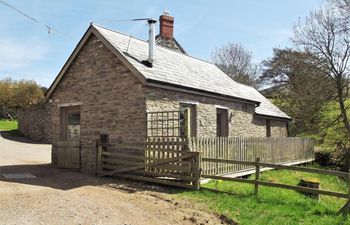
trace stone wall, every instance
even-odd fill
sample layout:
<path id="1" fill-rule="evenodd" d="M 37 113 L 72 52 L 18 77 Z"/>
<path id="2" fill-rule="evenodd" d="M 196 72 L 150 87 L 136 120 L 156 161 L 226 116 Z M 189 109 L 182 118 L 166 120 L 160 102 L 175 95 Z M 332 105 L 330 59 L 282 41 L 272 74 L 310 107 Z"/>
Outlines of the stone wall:
<path id="1" fill-rule="evenodd" d="M 142 84 L 130 70 L 96 37 L 93 34 L 87 41 L 79 54 L 72 63 L 62 79 L 50 97 L 51 101 L 53 132 L 53 143 L 60 139 L 60 112 L 61 108 L 71 103 L 80 105 L 81 170 L 89 172 L 95 172 L 96 154 L 96 142 L 100 137 L 100 135 L 109 135 L 109 139 L 112 143 L 139 144 L 143 144 L 146 128 L 145 103 Z M 53 165 L 57 163 L 55 149 L 52 150 L 52 159 Z"/>
<path id="2" fill-rule="evenodd" d="M 266 120 L 254 117 L 255 106 L 251 104 L 236 102 L 192 94 L 189 94 L 172 91 L 159 88 L 147 87 L 146 90 L 146 107 L 148 112 L 179 110 L 180 103 L 192 103 L 196 104 L 197 120 L 197 136 L 216 137 L 216 111 L 217 107 L 224 107 L 228 109 L 229 123 L 229 136 L 256 137 L 266 137 Z M 271 120 L 271 136 L 276 137 L 287 136 L 287 122 L 282 120 Z"/>
<path id="3" fill-rule="evenodd" d="M 287 122 L 282 120 L 271 120 L 271 136 L 276 137 L 284 137 L 288 136 L 287 127 Z"/>
<path id="4" fill-rule="evenodd" d="M 44 104 L 28 106 L 27 108 L 19 109 L 17 113 L 18 123 L 18 128 L 21 133 L 25 136 L 29 138 L 34 141 L 44 143 L 51 143 L 51 112 L 48 104 Z"/>

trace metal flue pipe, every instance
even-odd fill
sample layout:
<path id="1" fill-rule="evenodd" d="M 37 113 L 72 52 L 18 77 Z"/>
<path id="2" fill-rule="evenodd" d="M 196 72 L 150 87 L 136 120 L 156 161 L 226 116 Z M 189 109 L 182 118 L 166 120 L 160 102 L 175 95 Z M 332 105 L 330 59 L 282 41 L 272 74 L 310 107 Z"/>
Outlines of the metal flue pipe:
<path id="1" fill-rule="evenodd" d="M 155 51 L 155 25 L 157 21 L 153 19 L 148 19 L 149 29 L 149 51 L 148 60 L 147 60 L 150 65 L 152 65 L 154 61 Z"/>

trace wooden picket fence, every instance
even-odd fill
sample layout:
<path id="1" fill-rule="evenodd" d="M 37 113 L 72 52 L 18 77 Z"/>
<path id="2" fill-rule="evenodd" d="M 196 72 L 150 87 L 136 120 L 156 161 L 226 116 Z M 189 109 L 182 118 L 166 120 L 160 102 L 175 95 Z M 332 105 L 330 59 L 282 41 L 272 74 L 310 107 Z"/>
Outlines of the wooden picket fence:
<path id="1" fill-rule="evenodd" d="M 199 188 L 200 175 L 222 175 L 236 173 L 242 171 L 247 171 L 255 169 L 251 164 L 239 164 L 225 163 L 219 160 L 235 160 L 248 162 L 253 161 L 258 157 L 264 162 L 276 163 L 280 164 L 293 162 L 296 164 L 314 160 L 313 144 L 312 140 L 307 138 L 246 138 L 234 137 L 230 138 L 218 137 L 209 138 L 203 137 L 188 138 L 174 137 L 146 137 L 144 146 L 140 146 L 111 144 L 97 144 L 97 172 L 100 174 L 117 176 L 177 186 L 195 189 Z M 217 161 L 200 160 L 206 158 L 216 159 Z"/>
<path id="2" fill-rule="evenodd" d="M 130 179 L 150 182 L 185 188 L 195 189 L 199 190 L 200 171 L 199 156 L 199 152 L 190 152 L 188 149 L 188 139 L 182 138 L 163 138 L 147 137 L 144 146 L 123 145 L 113 144 L 97 144 L 97 174 L 102 175 L 116 176 Z"/>
<path id="3" fill-rule="evenodd" d="M 264 162 L 276 163 L 283 164 L 287 163 L 294 164 L 309 162 L 314 160 L 314 145 L 313 140 L 309 138 L 291 137 L 279 137 L 275 138 L 271 137 L 266 138 L 244 137 L 193 137 L 189 139 L 189 149 L 192 151 L 201 153 L 201 157 L 228 160 L 253 161 L 259 157 Z M 250 165 L 240 164 L 228 164 L 220 162 L 202 161 L 201 164 L 202 174 L 208 175 L 227 174 L 242 172 L 254 169 L 254 167 Z"/>
<path id="4" fill-rule="evenodd" d="M 340 213 L 349 214 L 350 210 L 350 182 L 348 193 L 343 193 L 285 184 L 269 182 L 260 180 L 260 173 L 262 168 L 271 168 L 337 176 L 350 181 L 350 173 L 295 166 L 285 165 L 286 163 L 295 162 L 306 162 L 314 159 L 314 146 L 312 140 L 307 138 L 189 138 L 146 137 L 144 146 L 120 145 L 105 144 L 97 143 L 97 173 L 101 175 L 117 176 L 131 179 L 163 184 L 173 186 L 198 190 L 200 189 L 200 178 L 223 180 L 247 183 L 255 186 L 255 194 L 258 194 L 259 185 L 286 189 L 309 193 L 331 196 L 348 199 L 347 203 L 341 208 Z M 226 176 L 225 173 L 233 173 L 243 170 L 252 170 L 255 175 L 255 179 L 246 179 Z"/>

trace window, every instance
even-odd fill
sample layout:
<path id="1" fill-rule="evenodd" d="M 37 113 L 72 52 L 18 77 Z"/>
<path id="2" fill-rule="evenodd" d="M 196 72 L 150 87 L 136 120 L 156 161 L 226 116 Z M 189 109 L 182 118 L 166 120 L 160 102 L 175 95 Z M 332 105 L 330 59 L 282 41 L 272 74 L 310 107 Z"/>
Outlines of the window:
<path id="1" fill-rule="evenodd" d="M 61 108 L 61 136 L 62 140 L 73 139 L 80 138 L 80 109 L 75 107 L 67 108 Z"/>
<path id="2" fill-rule="evenodd" d="M 226 109 L 219 109 L 218 107 L 217 112 L 217 136 L 220 137 L 227 137 L 228 135 L 228 110 Z"/>
<path id="3" fill-rule="evenodd" d="M 180 104 L 180 130 L 179 128 L 180 136 L 183 137 L 195 137 L 197 129 L 196 128 L 196 107 L 195 105 L 187 104 Z"/>
<path id="4" fill-rule="evenodd" d="M 80 113 L 78 112 L 71 112 L 73 113 L 68 113 L 68 120 L 67 127 L 68 133 L 67 131 L 68 138 L 79 138 L 80 136 Z"/>
<path id="5" fill-rule="evenodd" d="M 271 137 L 271 123 L 269 119 L 267 119 L 266 122 L 266 137 Z"/>

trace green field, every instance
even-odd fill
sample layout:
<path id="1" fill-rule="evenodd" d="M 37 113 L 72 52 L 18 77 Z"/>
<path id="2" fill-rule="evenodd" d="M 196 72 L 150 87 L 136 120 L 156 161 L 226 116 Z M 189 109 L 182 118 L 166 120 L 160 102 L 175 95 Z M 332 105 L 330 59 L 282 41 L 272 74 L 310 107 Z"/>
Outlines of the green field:
<path id="1" fill-rule="evenodd" d="M 216 182 L 212 181 L 206 184 L 201 187 L 216 188 L 222 191 L 235 193 L 234 194 L 216 193 L 208 190 L 196 191 L 190 191 L 179 194 L 180 197 L 203 203 L 217 213 L 222 214 L 232 219 L 240 224 L 246 225 L 267 224 L 265 225 L 304 224 L 330 225 L 343 224 L 350 224 L 350 217 L 338 215 L 337 211 L 347 202 L 343 199 L 339 199 L 334 197 L 322 196 L 319 201 L 312 199 L 294 191 L 276 188 L 260 186 L 258 198 L 253 195 L 254 187 L 253 185 L 224 181 Z M 347 193 L 347 186 L 345 182 L 339 178 L 332 176 L 311 174 L 302 172 L 291 171 L 273 170 L 261 174 L 261 180 L 266 181 L 295 185 L 298 183 L 301 178 L 315 178 L 320 180 L 321 189 Z"/>
<path id="2" fill-rule="evenodd" d="M 0 118 L 0 131 L 4 131 L 15 130 L 18 128 L 18 124 L 16 120 L 1 120 Z"/>

